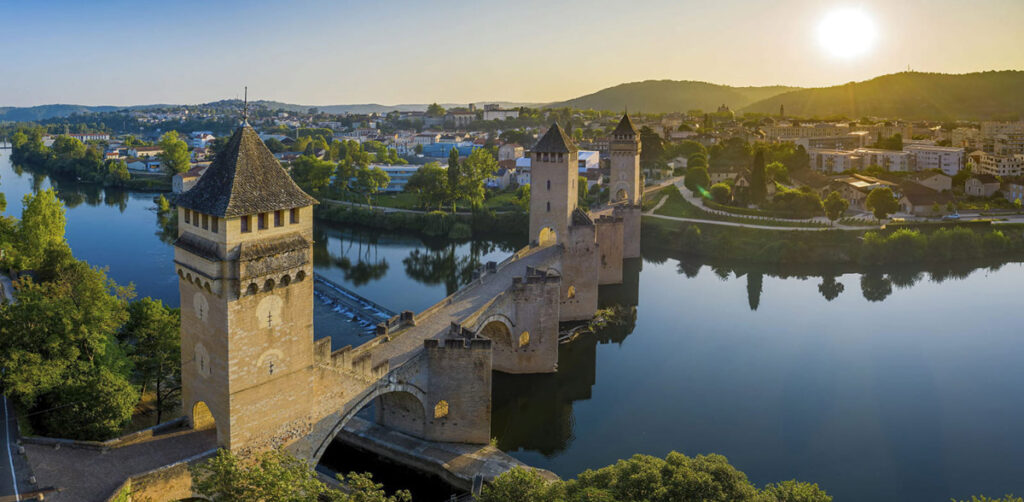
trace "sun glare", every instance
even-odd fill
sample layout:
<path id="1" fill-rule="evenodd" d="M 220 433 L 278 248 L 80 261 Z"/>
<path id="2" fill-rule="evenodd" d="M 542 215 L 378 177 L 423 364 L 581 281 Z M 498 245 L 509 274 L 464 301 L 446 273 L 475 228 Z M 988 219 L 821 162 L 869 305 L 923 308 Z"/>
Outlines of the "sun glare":
<path id="1" fill-rule="evenodd" d="M 842 58 L 853 58 L 861 56 L 868 52 L 874 45 L 876 34 L 876 27 L 870 16 L 860 9 L 852 8 L 845 8 L 831 11 L 823 18 L 818 27 L 818 36 L 822 49 L 831 56 Z"/>

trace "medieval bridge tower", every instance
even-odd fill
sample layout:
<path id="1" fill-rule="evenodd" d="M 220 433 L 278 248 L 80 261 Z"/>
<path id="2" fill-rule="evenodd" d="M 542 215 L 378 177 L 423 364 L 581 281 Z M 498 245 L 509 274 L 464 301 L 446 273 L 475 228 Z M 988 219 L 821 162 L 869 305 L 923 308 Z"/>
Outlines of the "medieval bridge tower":
<path id="1" fill-rule="evenodd" d="M 174 260 L 179 282 L 181 313 L 182 401 L 186 416 L 195 427 L 216 426 L 219 446 L 236 451 L 289 435 L 289 428 L 300 428 L 308 419 L 311 404 L 301 390 L 313 387 L 313 316 L 312 206 L 317 202 L 298 187 L 247 123 L 238 128 L 197 185 L 177 199 L 179 228 Z"/>

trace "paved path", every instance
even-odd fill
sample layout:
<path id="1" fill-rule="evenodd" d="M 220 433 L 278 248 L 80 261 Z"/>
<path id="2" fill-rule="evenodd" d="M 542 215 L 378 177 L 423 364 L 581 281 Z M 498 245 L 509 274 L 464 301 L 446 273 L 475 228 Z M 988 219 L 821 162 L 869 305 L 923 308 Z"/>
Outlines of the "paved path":
<path id="1" fill-rule="evenodd" d="M 747 223 L 697 218 L 679 217 L 654 214 L 655 211 L 663 206 L 668 197 L 664 196 L 653 209 L 644 213 L 645 216 L 661 219 L 715 225 L 769 230 L 790 231 L 818 231 L 838 229 L 843 230 L 866 230 L 874 227 L 850 226 L 838 224 L 833 226 L 812 227 L 808 226 L 761 225 L 754 223 Z M 710 214 L 738 218 L 757 219 L 752 217 L 730 213 L 725 211 L 710 209 L 702 206 L 702 201 L 683 185 L 683 177 L 672 178 L 671 184 L 675 184 L 684 198 L 691 204 Z M 817 217 L 809 220 L 791 220 L 775 218 L 763 218 L 763 219 L 782 223 L 789 222 L 814 222 L 827 224 L 828 220 L 824 217 Z M 663 188 L 670 183 L 665 183 L 653 189 Z"/>
<path id="2" fill-rule="evenodd" d="M 105 500 L 129 477 L 209 451 L 216 447 L 216 431 L 212 429 L 200 431 L 182 428 L 163 432 L 145 441 L 105 451 L 76 448 L 65 446 L 59 449 L 46 445 L 26 444 L 27 456 L 41 486 L 54 486 L 60 491 L 46 496 L 46 500 L 62 502 L 95 501 Z"/>
<path id="3" fill-rule="evenodd" d="M 373 367 L 387 360 L 391 369 L 396 368 L 413 357 L 423 348 L 423 340 L 443 338 L 448 332 L 452 322 L 461 322 L 484 307 L 492 300 L 511 286 L 514 277 L 521 277 L 525 275 L 527 267 L 542 267 L 552 265 L 560 258 L 561 248 L 557 246 L 532 248 L 517 259 L 503 262 L 496 272 L 484 274 L 481 278 L 471 283 L 433 307 L 415 316 L 416 325 L 398 331 L 390 341 L 370 349 Z"/>
<path id="4" fill-rule="evenodd" d="M 17 418 L 12 407 L 5 396 L 2 396 L 0 408 L 2 413 L 4 446 L 0 450 L 0 455 L 4 459 L 0 464 L 0 500 L 7 500 L 20 501 L 25 493 L 34 489 L 27 482 L 31 472 L 24 455 L 18 454 L 18 429 Z"/>

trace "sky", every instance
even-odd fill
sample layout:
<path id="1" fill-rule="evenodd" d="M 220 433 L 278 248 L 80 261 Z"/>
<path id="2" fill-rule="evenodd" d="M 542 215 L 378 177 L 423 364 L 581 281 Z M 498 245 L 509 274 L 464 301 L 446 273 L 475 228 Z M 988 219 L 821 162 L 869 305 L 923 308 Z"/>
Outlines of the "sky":
<path id="1" fill-rule="evenodd" d="M 348 104 L 461 103 L 488 101 L 549 102 L 572 98 L 625 82 L 653 79 L 696 80 L 737 86 L 762 85 L 828 86 L 906 70 L 953 73 L 1024 68 L 1024 0 L 687 0 L 345 1 L 212 1 L 0 0 L 0 106 L 27 106 L 55 103 L 122 105 L 161 103 L 190 104 L 239 97 L 248 85 L 250 98 L 310 105 Z M 844 36 L 845 28 L 868 36 Z"/>

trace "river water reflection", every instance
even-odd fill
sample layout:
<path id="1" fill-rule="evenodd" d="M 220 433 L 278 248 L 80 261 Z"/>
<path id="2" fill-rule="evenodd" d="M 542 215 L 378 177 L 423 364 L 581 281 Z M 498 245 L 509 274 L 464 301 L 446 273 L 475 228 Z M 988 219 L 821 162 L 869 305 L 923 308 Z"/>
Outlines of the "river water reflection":
<path id="1" fill-rule="evenodd" d="M 625 285 L 602 288 L 601 303 L 636 307 L 624 323 L 561 347 L 559 373 L 548 375 L 495 375 L 493 430 L 500 447 L 528 463 L 568 476 L 641 452 L 661 456 L 673 449 L 689 454 L 722 453 L 757 484 L 795 478 L 818 483 L 838 500 L 944 500 L 976 494 L 1024 493 L 1024 394 L 1019 390 L 1024 379 L 1024 322 L 1019 314 L 1024 266 L 1013 262 L 1000 267 L 929 272 L 835 273 L 784 277 L 763 269 L 713 266 L 657 255 L 645 249 L 645 257 L 628 263 Z M 505 258 L 518 243 L 426 243 L 417 238 L 367 232 L 316 223 L 315 270 L 394 310 L 423 310 L 465 282 L 476 264 Z M 76 256 L 105 267 L 119 283 L 134 282 L 138 293 L 178 305 L 171 247 L 159 235 L 152 195 L 57 184 L 68 213 L 67 235 Z M 21 195 L 51 183 L 40 176 L 16 172 L 0 152 L 0 187 L 8 200 L 7 215 L 18 215 Z M 331 318 L 317 315 L 317 332 L 330 331 Z"/>

